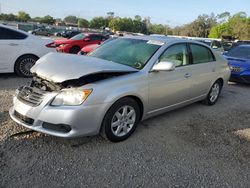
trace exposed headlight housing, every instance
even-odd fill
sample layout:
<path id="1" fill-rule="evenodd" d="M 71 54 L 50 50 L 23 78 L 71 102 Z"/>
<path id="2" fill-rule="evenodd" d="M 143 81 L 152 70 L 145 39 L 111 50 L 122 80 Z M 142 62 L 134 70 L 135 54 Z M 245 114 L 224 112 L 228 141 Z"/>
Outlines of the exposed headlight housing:
<path id="1" fill-rule="evenodd" d="M 92 90 L 93 89 L 83 89 L 85 90 L 79 89 L 71 89 L 69 90 L 65 90 L 60 92 L 53 100 L 51 104 L 53 106 L 74 106 L 81 105 L 88 97 L 91 94 Z"/>

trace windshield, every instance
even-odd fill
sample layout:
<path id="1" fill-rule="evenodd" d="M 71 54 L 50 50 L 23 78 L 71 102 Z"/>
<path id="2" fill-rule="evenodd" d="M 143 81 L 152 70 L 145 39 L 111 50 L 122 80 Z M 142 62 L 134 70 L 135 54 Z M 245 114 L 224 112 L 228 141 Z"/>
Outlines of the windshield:
<path id="1" fill-rule="evenodd" d="M 238 47 L 236 47 L 231 50 L 227 53 L 227 56 L 236 57 L 241 58 L 250 59 L 250 47 L 242 46 Z"/>
<path id="2" fill-rule="evenodd" d="M 88 35 L 86 35 L 82 33 L 81 33 L 77 35 L 75 35 L 75 36 L 70 39 L 72 40 L 82 40 Z"/>
<path id="3" fill-rule="evenodd" d="M 120 39 L 112 40 L 110 41 L 105 43 L 87 56 L 90 56 L 95 57 L 103 59 L 117 63 L 129 66 L 137 69 L 141 69 L 145 66 L 147 62 L 156 51 L 161 47 L 162 43 L 160 43 L 156 41 L 150 41 L 144 40 L 134 39 L 118 38 Z"/>

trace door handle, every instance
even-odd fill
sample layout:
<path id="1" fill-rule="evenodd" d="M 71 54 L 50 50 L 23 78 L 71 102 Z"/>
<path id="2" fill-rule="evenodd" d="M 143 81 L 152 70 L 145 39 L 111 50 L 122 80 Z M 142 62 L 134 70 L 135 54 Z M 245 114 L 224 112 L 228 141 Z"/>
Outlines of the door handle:
<path id="1" fill-rule="evenodd" d="M 7 45 L 11 46 L 18 46 L 18 44 L 14 43 L 11 43 Z"/>
<path id="2" fill-rule="evenodd" d="M 187 73 L 183 76 L 186 78 L 188 78 L 192 76 L 190 73 Z"/>

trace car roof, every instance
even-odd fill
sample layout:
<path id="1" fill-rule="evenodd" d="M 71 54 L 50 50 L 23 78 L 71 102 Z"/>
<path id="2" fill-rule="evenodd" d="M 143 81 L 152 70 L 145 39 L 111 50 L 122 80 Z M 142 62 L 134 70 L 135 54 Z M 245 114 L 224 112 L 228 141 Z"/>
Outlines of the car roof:
<path id="1" fill-rule="evenodd" d="M 138 36 L 127 35 L 123 37 L 120 38 L 127 38 L 143 40 L 154 41 L 160 42 L 165 44 L 170 43 L 178 42 L 180 43 L 184 42 L 182 43 L 193 43 L 201 45 L 206 47 L 210 47 L 205 44 L 201 42 L 195 40 L 185 39 L 175 37 L 161 36 L 153 36 L 148 35 Z"/>

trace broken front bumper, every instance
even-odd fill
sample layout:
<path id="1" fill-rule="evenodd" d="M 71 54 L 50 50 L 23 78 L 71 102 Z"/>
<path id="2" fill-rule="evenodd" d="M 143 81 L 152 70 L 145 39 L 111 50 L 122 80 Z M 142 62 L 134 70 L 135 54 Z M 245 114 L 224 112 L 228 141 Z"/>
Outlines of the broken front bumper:
<path id="1" fill-rule="evenodd" d="M 43 101 L 37 106 L 32 106 L 26 103 L 15 96 L 13 101 L 15 105 L 10 109 L 9 113 L 12 119 L 19 124 L 30 129 L 40 132 L 59 137 L 70 138 L 84 136 L 88 136 L 95 135 L 99 133 L 103 118 L 106 112 L 109 107 L 108 103 L 98 105 L 86 106 L 82 105 L 78 106 L 50 106 L 51 101 L 52 101 L 56 94 L 47 94 L 43 99 Z"/>

